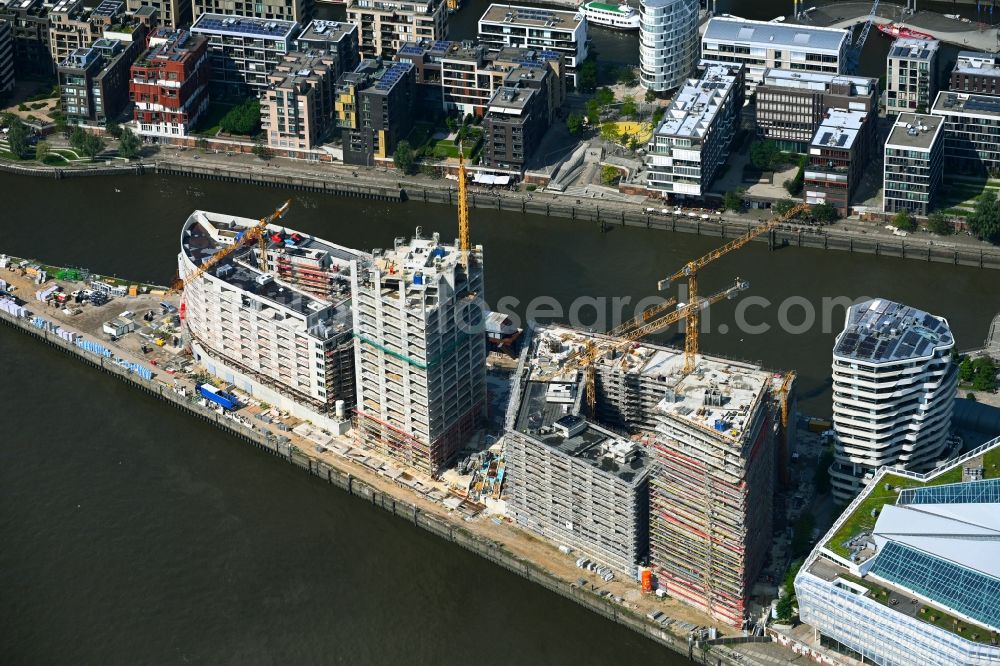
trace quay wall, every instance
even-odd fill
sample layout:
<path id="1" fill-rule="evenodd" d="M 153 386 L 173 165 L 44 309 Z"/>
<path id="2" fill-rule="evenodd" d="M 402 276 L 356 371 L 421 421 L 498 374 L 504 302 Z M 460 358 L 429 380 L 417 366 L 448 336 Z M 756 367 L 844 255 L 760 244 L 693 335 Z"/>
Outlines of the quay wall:
<path id="1" fill-rule="evenodd" d="M 0 323 L 27 334 L 104 372 L 115 377 L 129 385 L 216 426 L 243 442 L 247 443 L 403 520 L 462 547 L 509 571 L 577 603 L 585 608 L 634 631 L 700 664 L 715 666 L 754 663 L 745 654 L 738 661 L 708 645 L 692 645 L 638 614 L 602 598 L 596 594 L 547 572 L 531 562 L 512 553 L 501 544 L 471 533 L 457 520 L 428 513 L 400 496 L 407 491 L 400 487 L 399 495 L 383 492 L 346 470 L 319 459 L 291 443 L 281 441 L 268 431 L 249 428 L 185 398 L 160 381 L 144 379 L 119 366 L 111 360 L 86 351 L 48 331 L 34 327 L 29 320 L 0 311 Z"/>
<path id="2" fill-rule="evenodd" d="M 247 169 L 207 162 L 202 164 L 185 161 L 162 160 L 154 164 L 82 169 L 57 169 L 45 167 L 29 167 L 0 163 L 0 170 L 25 175 L 39 175 L 57 178 L 94 175 L 157 173 L 225 182 L 234 182 L 349 197 L 398 202 L 414 201 L 457 205 L 457 187 L 444 180 L 440 185 L 402 180 L 392 184 L 383 179 L 346 178 L 334 169 L 323 175 L 290 172 L 286 169 L 263 170 Z M 738 237 L 760 221 L 713 216 L 709 221 L 677 215 L 647 212 L 642 205 L 621 202 L 582 200 L 574 204 L 572 199 L 551 200 L 547 197 L 500 195 L 473 191 L 468 194 L 470 207 L 565 218 L 591 225 L 601 232 L 615 226 L 644 228 L 725 238 Z M 912 237 L 875 237 L 833 227 L 788 227 L 780 228 L 757 238 L 755 242 L 767 242 L 772 249 L 783 247 L 802 247 L 1000 270 L 1000 249 Z"/>

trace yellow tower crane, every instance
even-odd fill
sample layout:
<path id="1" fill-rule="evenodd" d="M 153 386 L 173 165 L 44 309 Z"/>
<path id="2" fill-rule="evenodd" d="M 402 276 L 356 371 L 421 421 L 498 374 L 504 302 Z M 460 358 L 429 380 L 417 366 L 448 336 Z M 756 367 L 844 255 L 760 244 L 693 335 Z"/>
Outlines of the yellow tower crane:
<path id="1" fill-rule="evenodd" d="M 255 240 L 259 242 L 260 256 L 257 260 L 262 271 L 267 271 L 266 246 L 266 231 L 269 224 L 284 217 L 291 204 L 291 198 L 267 216 L 260 219 L 256 225 L 241 233 L 233 244 L 217 251 L 206 259 L 188 275 L 178 277 L 172 286 L 171 292 L 175 293 L 183 290 L 185 286 L 190 284 L 230 254 L 238 249 Z"/>
<path id="2" fill-rule="evenodd" d="M 584 348 L 570 355 L 559 370 L 552 371 L 539 378 L 539 381 L 548 381 L 566 372 L 582 368 L 585 379 L 585 397 L 589 413 L 593 414 L 596 402 L 595 361 L 602 355 L 615 354 L 623 351 L 640 339 L 692 315 L 723 299 L 733 299 L 742 291 L 750 287 L 748 282 L 737 278 L 732 286 L 705 298 L 700 297 L 660 317 L 652 318 L 651 310 L 658 314 L 675 303 L 672 299 L 645 311 L 635 319 L 614 330 L 631 329 L 618 336 L 588 341 Z"/>
<path id="3" fill-rule="evenodd" d="M 467 268 L 472 262 L 471 253 L 471 245 L 469 223 L 468 198 L 464 157 L 464 147 L 460 141 L 459 150 L 458 193 L 458 207 L 459 237 L 462 260 Z"/>
<path id="4" fill-rule="evenodd" d="M 750 229 L 743 235 L 697 259 L 690 261 L 682 268 L 671 276 L 659 281 L 658 286 L 660 291 L 667 289 L 672 283 L 683 278 L 687 278 L 689 302 L 695 303 L 698 299 L 697 273 L 700 269 L 732 251 L 741 248 L 755 238 L 790 220 L 802 212 L 810 210 L 810 206 L 800 203 L 782 215 Z M 685 329 L 685 346 L 684 373 L 693 372 L 699 347 L 700 309 L 696 308 L 686 320 Z"/>

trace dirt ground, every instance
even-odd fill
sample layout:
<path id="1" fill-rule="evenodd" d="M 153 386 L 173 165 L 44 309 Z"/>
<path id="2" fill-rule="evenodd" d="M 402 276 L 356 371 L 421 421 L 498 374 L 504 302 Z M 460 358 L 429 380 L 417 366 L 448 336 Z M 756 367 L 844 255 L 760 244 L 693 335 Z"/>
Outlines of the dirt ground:
<path id="1" fill-rule="evenodd" d="M 14 90 L 8 99 L 7 108 L 1 110 L 5 112 L 10 112 L 24 120 L 33 122 L 32 117 L 43 124 L 48 124 L 52 122 L 50 114 L 56 107 L 59 101 L 58 97 L 54 97 L 27 103 L 26 99 L 40 93 L 50 91 L 53 84 L 27 80 L 25 81 L 16 81 Z M 25 104 L 29 110 L 18 110 L 19 104 Z M 31 108 L 37 105 L 42 105 L 37 109 Z"/>

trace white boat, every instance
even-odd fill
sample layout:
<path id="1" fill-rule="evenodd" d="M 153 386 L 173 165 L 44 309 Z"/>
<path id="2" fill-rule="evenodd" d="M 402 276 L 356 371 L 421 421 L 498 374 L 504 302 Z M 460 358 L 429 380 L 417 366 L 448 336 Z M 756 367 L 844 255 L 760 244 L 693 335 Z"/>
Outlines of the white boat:
<path id="1" fill-rule="evenodd" d="M 626 3 L 614 4 L 592 0 L 579 6 L 580 13 L 592 24 L 619 30 L 640 30 L 640 17 L 638 12 Z"/>

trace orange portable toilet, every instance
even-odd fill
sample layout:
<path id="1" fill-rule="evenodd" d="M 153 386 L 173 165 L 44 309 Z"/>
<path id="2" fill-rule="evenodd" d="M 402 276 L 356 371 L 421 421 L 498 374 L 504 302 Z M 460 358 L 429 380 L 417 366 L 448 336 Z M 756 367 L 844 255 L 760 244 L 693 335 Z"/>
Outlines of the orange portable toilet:
<path id="1" fill-rule="evenodd" d="M 641 576 L 641 588 L 643 593 L 653 593 L 653 585 L 652 572 L 648 569 L 643 569 Z"/>

